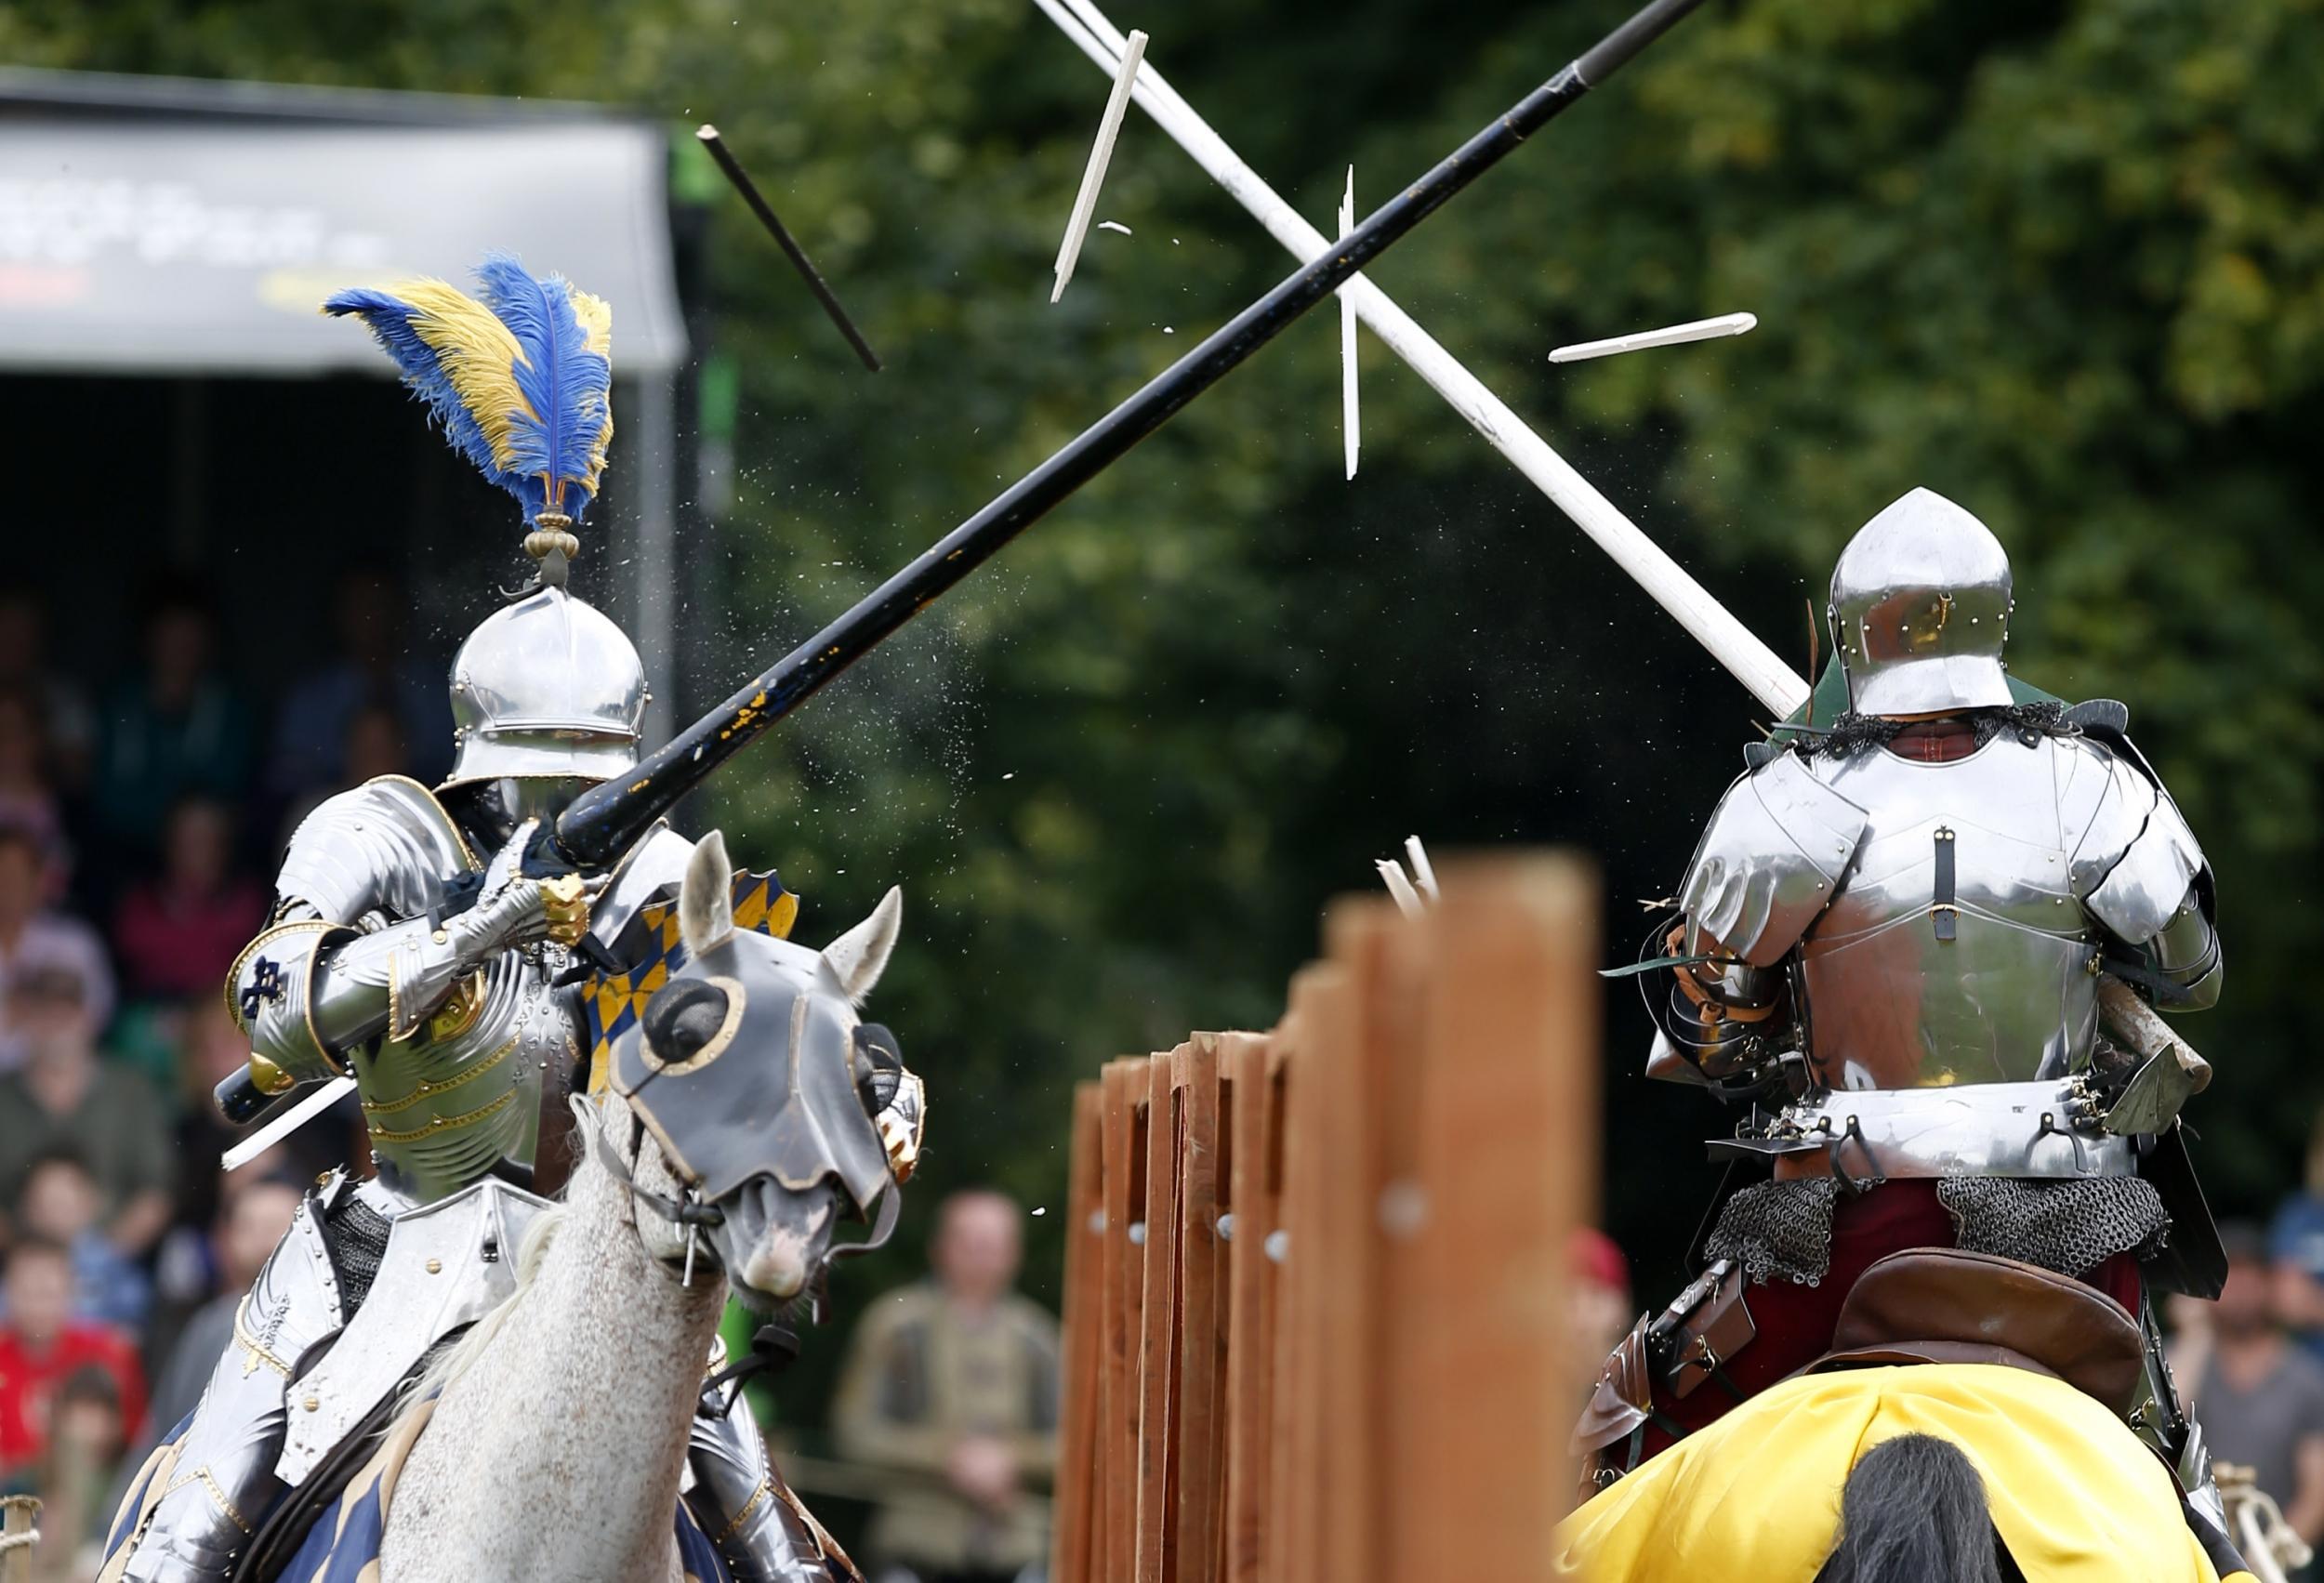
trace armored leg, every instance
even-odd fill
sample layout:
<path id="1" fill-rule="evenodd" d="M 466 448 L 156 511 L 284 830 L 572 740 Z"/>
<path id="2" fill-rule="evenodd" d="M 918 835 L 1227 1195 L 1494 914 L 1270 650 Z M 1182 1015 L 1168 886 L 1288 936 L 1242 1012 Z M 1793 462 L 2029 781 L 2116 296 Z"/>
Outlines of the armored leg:
<path id="1" fill-rule="evenodd" d="M 274 1471 L 285 1431 L 285 1394 L 296 1362 L 309 1348 L 341 1326 L 340 1284 L 325 1248 L 321 1222 L 324 1195 L 310 1193 L 237 1312 L 231 1343 L 218 1362 L 200 1404 L 185 1431 L 168 1485 L 146 1519 L 123 1575 L 125 1583 L 188 1583 L 226 1578 L 240 1550 L 284 1488 Z"/>
<path id="2" fill-rule="evenodd" d="M 738 1403 L 725 1418 L 698 1413 L 691 1431 L 689 1459 L 693 1483 L 684 1497 L 697 1523 L 732 1568 L 738 1583 L 861 1583 L 860 1575 L 847 1556 L 805 1510 L 774 1470 L 749 1409 Z"/>

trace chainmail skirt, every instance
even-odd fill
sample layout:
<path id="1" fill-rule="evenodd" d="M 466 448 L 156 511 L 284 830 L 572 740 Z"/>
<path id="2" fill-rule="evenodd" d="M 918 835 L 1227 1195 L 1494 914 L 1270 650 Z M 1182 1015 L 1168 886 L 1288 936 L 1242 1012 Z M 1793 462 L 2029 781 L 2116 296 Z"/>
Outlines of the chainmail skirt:
<path id="1" fill-rule="evenodd" d="M 2118 1253 L 2147 1258 L 2165 1246 L 2170 1223 L 2154 1185 L 2140 1178 L 2029 1180 L 1979 1176 L 1942 1178 L 1935 1186 L 1939 1201 L 1954 1222 L 1957 1247 L 2019 1260 L 2067 1276 L 2080 1276 Z M 1814 1286 L 1829 1271 L 1839 1182 L 1829 1179 L 1766 1181 L 1740 1190 L 1723 1205 L 1705 1248 L 1710 1260 L 1734 1259 L 1755 1284 L 1781 1279 Z"/>

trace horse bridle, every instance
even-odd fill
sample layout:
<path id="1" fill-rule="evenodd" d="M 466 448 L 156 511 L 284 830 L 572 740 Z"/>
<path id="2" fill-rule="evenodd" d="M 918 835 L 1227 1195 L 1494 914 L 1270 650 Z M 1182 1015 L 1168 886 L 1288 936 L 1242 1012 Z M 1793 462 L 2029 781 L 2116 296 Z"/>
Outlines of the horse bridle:
<path id="1" fill-rule="evenodd" d="M 690 1287 L 701 1231 L 723 1224 L 725 1213 L 714 1203 L 703 1202 L 690 1186 L 676 1200 L 642 1186 L 605 1136 L 594 1105 L 583 1094 L 569 1094 L 568 1102 L 600 1165 L 629 1194 L 634 1204 L 642 1204 L 684 1234 L 687 1253 L 680 1284 Z M 899 1220 L 902 1189 L 891 1169 L 874 1213 L 872 1233 L 864 1241 L 830 1245 L 817 1261 L 803 1289 L 817 1294 L 815 1319 L 820 1320 L 821 1298 L 832 1266 L 839 1260 L 867 1254 L 888 1244 Z M 641 1146 L 644 1128 L 630 1118 Z"/>

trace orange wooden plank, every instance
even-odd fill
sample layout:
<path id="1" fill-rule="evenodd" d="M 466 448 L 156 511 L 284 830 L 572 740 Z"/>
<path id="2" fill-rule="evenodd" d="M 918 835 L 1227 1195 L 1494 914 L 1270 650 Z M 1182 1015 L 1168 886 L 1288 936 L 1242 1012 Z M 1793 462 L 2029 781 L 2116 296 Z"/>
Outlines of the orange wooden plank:
<path id="1" fill-rule="evenodd" d="M 1383 1433 L 1386 1311 L 1396 1291 L 1380 1213 L 1390 1201 L 1392 1137 L 1409 1125 L 1395 1107 L 1418 1023 L 1416 963 L 1400 948 L 1412 944 L 1413 928 L 1383 895 L 1336 900 L 1327 915 L 1326 937 L 1330 956 L 1345 972 L 1349 993 L 1334 1037 L 1331 1075 L 1324 1102 L 1329 1137 L 1330 1179 L 1323 1187 L 1324 1260 L 1334 1288 L 1326 1307 L 1326 1359 L 1320 1382 L 1327 1458 L 1323 1472 L 1333 1515 L 1320 1537 L 1327 1576 L 1353 1583 L 1385 1575 L 1381 1551 L 1392 1482 L 1382 1465 L 1391 1451 Z"/>
<path id="2" fill-rule="evenodd" d="M 1392 1576 L 1540 1576 L 1572 1478 L 1564 1451 L 1584 1361 L 1562 1346 L 1567 1241 L 1592 1201 L 1596 1175 L 1599 997 L 1596 879 L 1583 862 L 1556 856 L 1446 867 L 1443 903 L 1427 920 L 1431 960 L 1419 1051 L 1417 1163 L 1425 1212 L 1404 1263 L 1414 1292 L 1394 1422 L 1405 1425 L 1387 1563 Z"/>
<path id="3" fill-rule="evenodd" d="M 1216 1034 L 1215 1092 L 1217 1145 L 1213 1199 L 1213 1333 L 1216 1346 L 1210 1436 L 1213 1492 L 1203 1576 L 1207 1583 L 1221 1583 L 1226 1575 L 1225 1525 L 1228 1494 L 1231 1405 L 1227 1393 L 1232 1330 L 1231 1230 L 1232 1180 L 1235 1170 L 1232 1121 L 1234 1091 L 1230 1060 L 1241 1034 Z"/>
<path id="4" fill-rule="evenodd" d="M 1103 1302 L 1101 1162 L 1103 1104 L 1102 1081 L 1083 1081 L 1075 1088 L 1066 1211 L 1062 1373 L 1063 1395 L 1050 1575 L 1056 1583 L 1101 1583 L 1092 1547 L 1092 1506 L 1100 1497 L 1096 1461 L 1101 1366 L 1099 1326 Z"/>
<path id="5" fill-rule="evenodd" d="M 1179 1318 L 1176 1271 L 1178 1212 L 1178 1159 L 1182 1121 L 1170 1054 L 1156 1054 L 1148 1061 L 1146 1181 L 1142 1215 L 1144 1295 L 1141 1318 L 1134 1562 L 1130 1576 L 1140 1583 L 1169 1583 L 1171 1450 L 1171 1402 Z"/>
<path id="6" fill-rule="evenodd" d="M 1173 1424 L 1176 1459 L 1176 1583 L 1209 1583 L 1214 1575 L 1221 1464 L 1218 1392 L 1225 1334 L 1221 1322 L 1217 1220 L 1220 1210 L 1220 1034 L 1198 1034 L 1173 1054 L 1174 1079 L 1182 1108 L 1178 1243 L 1180 1327 Z"/>
<path id="7" fill-rule="evenodd" d="M 1335 1327 L 1329 1306 L 1340 1295 L 1330 1264 L 1335 1215 L 1327 1198 L 1340 1170 L 1332 1155 L 1333 1089 L 1353 1017 L 1353 1002 L 1343 967 L 1314 963 L 1294 977 L 1284 1034 L 1291 1077 L 1287 1115 L 1284 1227 L 1287 1239 L 1276 1341 L 1278 1443 L 1272 1477 L 1281 1524 L 1270 1545 L 1269 1577 L 1287 1583 L 1341 1583 L 1326 1566 L 1334 1462 L 1327 1442 L 1329 1345 Z"/>
<path id="8" fill-rule="evenodd" d="M 1278 1225 L 1282 1165 L 1280 1111 L 1281 1070 L 1269 1037 L 1232 1034 L 1224 1052 L 1231 1102 L 1226 1123 L 1226 1208 L 1234 1217 L 1234 1236 L 1227 1246 L 1228 1337 L 1223 1391 L 1225 1406 L 1225 1497 L 1221 1546 L 1222 1583 L 1260 1583 L 1266 1576 L 1266 1528 L 1274 1516 L 1270 1494 L 1275 1267 L 1265 1256 L 1265 1236 Z"/>
<path id="9" fill-rule="evenodd" d="M 1108 1063 L 1103 1072 L 1104 1124 L 1102 1188 L 1105 1223 L 1101 1247 L 1104 1302 L 1101 1336 L 1103 1375 L 1096 1479 L 1103 1498 L 1092 1512 L 1100 1530 L 1098 1552 L 1103 1559 L 1102 1583 L 1129 1578 L 1134 1557 L 1138 1401 L 1136 1357 L 1143 1273 L 1142 1258 L 1129 1240 L 1129 1230 L 1143 1208 L 1145 1148 L 1143 1113 L 1146 1069 L 1145 1058 L 1124 1058 Z"/>

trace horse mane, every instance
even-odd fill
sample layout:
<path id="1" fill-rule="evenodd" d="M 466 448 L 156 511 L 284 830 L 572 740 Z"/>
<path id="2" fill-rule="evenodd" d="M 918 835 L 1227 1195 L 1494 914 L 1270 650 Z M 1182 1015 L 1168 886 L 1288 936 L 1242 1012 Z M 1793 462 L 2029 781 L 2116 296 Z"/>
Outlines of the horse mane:
<path id="1" fill-rule="evenodd" d="M 549 1246 L 570 1212 L 567 1205 L 560 1204 L 539 1213 L 527 1227 L 517 1252 L 516 1286 L 509 1296 L 438 1349 L 399 1390 L 398 1405 L 386 1434 L 390 1438 L 404 1428 L 412 1415 L 467 1374 L 485 1352 L 535 1283 Z"/>

